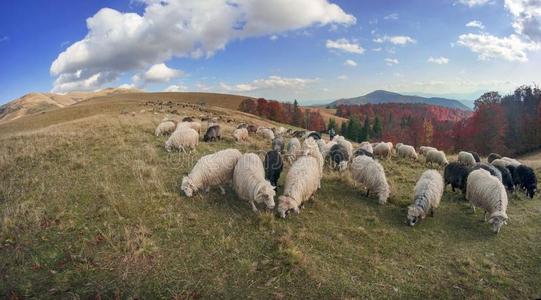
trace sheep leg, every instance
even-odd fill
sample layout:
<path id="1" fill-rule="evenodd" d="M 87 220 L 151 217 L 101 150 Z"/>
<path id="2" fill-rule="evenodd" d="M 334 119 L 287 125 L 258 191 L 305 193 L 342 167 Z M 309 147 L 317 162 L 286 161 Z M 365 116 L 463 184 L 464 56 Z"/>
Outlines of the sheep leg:
<path id="1" fill-rule="evenodd" d="M 487 211 L 485 211 L 484 214 L 484 220 L 482 221 L 487 222 Z"/>
<path id="2" fill-rule="evenodd" d="M 250 201 L 251 206 L 252 210 L 254 213 L 258 213 L 258 211 L 257 207 L 256 207 L 254 202 L 252 201 Z"/>
<path id="3" fill-rule="evenodd" d="M 223 188 L 225 187 L 219 186 L 217 187 L 219 188 L 222 195 L 225 195 L 226 193 L 225 189 Z"/>
<path id="4" fill-rule="evenodd" d="M 430 210 L 430 216 L 433 217 L 434 217 L 434 210 L 432 207 Z"/>
<path id="5" fill-rule="evenodd" d="M 473 210 L 473 213 L 477 212 L 476 211 L 476 209 L 474 205 L 472 204 L 471 206 Z"/>
<path id="6" fill-rule="evenodd" d="M 370 191 L 371 190 L 367 189 L 366 196 L 367 198 L 369 195 Z"/>

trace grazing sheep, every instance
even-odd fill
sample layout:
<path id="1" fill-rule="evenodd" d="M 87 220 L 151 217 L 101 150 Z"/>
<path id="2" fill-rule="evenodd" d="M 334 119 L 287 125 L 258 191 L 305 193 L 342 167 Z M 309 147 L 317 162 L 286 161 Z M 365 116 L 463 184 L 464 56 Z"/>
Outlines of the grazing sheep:
<path id="1" fill-rule="evenodd" d="M 475 158 L 474 157 L 471 153 L 464 151 L 460 151 L 458 155 L 458 162 L 469 167 L 470 167 L 476 164 Z"/>
<path id="2" fill-rule="evenodd" d="M 286 131 L 287 130 L 283 127 L 279 127 L 275 130 L 275 134 L 278 135 L 283 135 Z"/>
<path id="3" fill-rule="evenodd" d="M 481 159 L 480 161 L 480 157 L 478 153 L 473 151 L 468 151 L 474 158 L 476 163 L 480 163 Z"/>
<path id="4" fill-rule="evenodd" d="M 373 150 L 374 150 L 373 154 L 377 157 L 391 158 L 391 150 L 390 146 L 386 143 L 383 142 L 376 145 Z"/>
<path id="5" fill-rule="evenodd" d="M 415 160 L 419 159 L 418 158 L 418 156 L 413 146 L 407 145 L 402 144 L 398 149 L 397 147 L 397 152 L 399 157 L 408 158 L 412 158 Z"/>
<path id="6" fill-rule="evenodd" d="M 373 154 L 373 148 L 371 144 L 371 143 L 364 141 L 366 142 L 362 142 L 359 146 L 359 149 L 361 149 L 365 150 L 370 153 Z"/>
<path id="7" fill-rule="evenodd" d="M 395 146 L 396 151 L 398 152 L 399 148 L 405 144 L 402 143 L 397 143 Z"/>
<path id="8" fill-rule="evenodd" d="M 429 211 L 432 217 L 435 210 L 439 205 L 444 189 L 444 185 L 442 177 L 438 171 L 434 170 L 426 170 L 421 176 L 417 182 L 414 191 L 414 203 L 408 207 L 407 219 L 410 226 L 414 226 L 419 221 L 425 218 Z"/>
<path id="9" fill-rule="evenodd" d="M 281 218 L 285 218 L 287 214 L 291 211 L 298 213 L 303 206 L 304 202 L 311 198 L 320 186 L 319 165 L 317 159 L 311 156 L 301 156 L 292 165 L 286 177 L 283 195 L 278 198 L 278 212 Z"/>
<path id="10" fill-rule="evenodd" d="M 503 224 L 509 219 L 506 213 L 508 202 L 507 194 L 503 185 L 500 181 L 485 170 L 474 170 L 468 177 L 466 198 L 471 204 L 475 212 L 475 207 L 482 207 L 485 211 L 485 222 L 487 218 L 487 213 L 489 216 L 488 222 L 492 225 L 492 231 L 498 234 Z"/>
<path id="11" fill-rule="evenodd" d="M 248 125 L 247 128 L 248 132 L 251 133 L 256 133 L 257 129 L 258 128 L 254 125 Z"/>
<path id="12" fill-rule="evenodd" d="M 264 203 L 268 209 L 273 209 L 275 205 L 274 199 L 275 193 L 274 188 L 269 181 L 265 180 L 265 172 L 263 164 L 259 156 L 253 153 L 247 153 L 240 157 L 234 169 L 233 176 L 233 187 L 238 197 L 249 202 L 253 211 L 258 213 L 258 210 L 255 203 Z"/>
<path id="13" fill-rule="evenodd" d="M 269 180 L 271 184 L 275 187 L 277 187 L 279 178 L 281 173 L 283 169 L 283 162 L 280 153 L 276 150 L 271 150 L 266 153 L 264 163 L 265 175 L 265 179 Z"/>
<path id="14" fill-rule="evenodd" d="M 352 142 L 347 141 L 343 136 L 338 136 L 333 139 L 334 140 L 339 144 L 343 146 L 346 150 L 348 154 L 348 161 L 353 155 L 353 147 L 351 143 Z"/>
<path id="15" fill-rule="evenodd" d="M 502 182 L 506 188 L 509 192 L 514 192 L 514 188 L 515 184 L 511 173 L 508 168 L 499 166 L 493 166 L 496 168 L 500 171 L 502 178 Z"/>
<path id="16" fill-rule="evenodd" d="M 483 163 L 479 163 L 477 164 L 476 164 L 470 168 L 470 172 L 475 171 L 473 170 L 483 169 L 487 171 L 493 176 L 497 178 L 501 182 L 503 182 L 502 177 L 502 175 L 498 168 L 492 165 Z"/>
<path id="17" fill-rule="evenodd" d="M 419 149 L 419 153 L 422 155 L 426 156 L 429 151 L 432 150 L 437 150 L 436 148 L 428 146 L 421 146 Z"/>
<path id="18" fill-rule="evenodd" d="M 303 155 L 307 155 L 316 158 L 319 164 L 320 178 L 324 175 L 323 174 L 324 159 L 321 153 L 317 144 L 313 138 L 309 137 L 310 138 L 305 139 L 303 143 L 302 149 L 303 151 Z"/>
<path id="19" fill-rule="evenodd" d="M 493 160 L 502 158 L 501 155 L 494 153 L 490 153 L 488 157 L 487 158 L 488 163 L 492 163 Z"/>
<path id="20" fill-rule="evenodd" d="M 390 193 L 390 189 L 386 179 L 385 173 L 383 168 L 379 162 L 367 156 L 358 156 L 352 160 L 351 171 L 353 179 L 367 188 L 367 197 L 371 191 L 375 192 L 378 196 L 380 205 L 386 203 Z"/>
<path id="21" fill-rule="evenodd" d="M 301 146 L 300 141 L 296 138 L 291 138 L 288 143 L 287 148 L 287 158 L 290 164 L 294 164 L 293 163 L 296 159 L 298 155 L 300 150 L 301 150 Z"/>
<path id="22" fill-rule="evenodd" d="M 459 188 L 464 195 L 466 192 L 466 185 L 468 176 L 470 171 L 468 167 L 457 162 L 451 162 L 445 167 L 444 172 L 444 182 L 446 187 L 449 183 L 450 184 L 454 193 L 455 188 Z"/>
<path id="23" fill-rule="evenodd" d="M 518 161 L 518 160 L 507 157 L 502 157 L 501 159 L 507 162 L 509 164 L 507 165 L 512 165 L 516 167 L 520 166 L 521 164 L 522 163 Z"/>
<path id="24" fill-rule="evenodd" d="M 443 151 L 435 150 L 429 150 L 426 154 L 426 162 L 427 164 L 431 164 L 435 163 L 439 165 L 445 166 L 449 163 Z"/>
<path id="25" fill-rule="evenodd" d="M 359 148 L 355 150 L 353 154 L 353 158 L 354 158 L 358 156 L 364 155 L 369 157 L 374 158 L 374 157 L 372 153 L 362 148 Z"/>
<path id="26" fill-rule="evenodd" d="M 537 179 L 535 173 L 532 168 L 528 167 L 524 165 L 520 165 L 515 169 L 516 184 L 523 190 L 525 190 L 527 195 L 531 198 L 533 198 L 536 192 L 537 188 Z"/>
<path id="27" fill-rule="evenodd" d="M 393 148 L 393 144 L 394 143 L 390 142 L 385 143 L 390 146 L 389 147 L 391 151 L 392 154 L 395 150 L 394 146 Z"/>
<path id="28" fill-rule="evenodd" d="M 267 128 L 263 128 L 259 127 L 257 131 L 257 134 L 262 136 L 267 139 L 272 141 L 275 137 L 275 136 L 272 130 Z"/>
<path id="29" fill-rule="evenodd" d="M 157 127 L 155 131 L 155 135 L 158 136 L 167 134 L 171 134 L 176 128 L 176 124 L 174 122 L 170 121 L 164 121 L 166 122 L 161 122 Z"/>
<path id="30" fill-rule="evenodd" d="M 219 140 L 221 140 L 221 130 L 220 125 L 213 125 L 208 128 L 203 138 L 204 142 L 209 142 Z"/>
<path id="31" fill-rule="evenodd" d="M 302 130 L 296 130 L 298 131 L 294 131 L 292 134 L 292 136 L 297 138 L 301 138 L 305 135 L 306 131 Z"/>
<path id="32" fill-rule="evenodd" d="M 170 152 L 174 149 L 177 149 L 183 152 L 187 152 L 187 148 L 191 150 L 195 149 L 198 144 L 199 140 L 199 135 L 194 129 L 186 127 L 181 127 L 174 131 L 165 143 L 165 147 L 166 151 Z"/>
<path id="33" fill-rule="evenodd" d="M 223 185 L 232 181 L 233 177 L 233 173 L 238 160 L 242 155 L 240 151 L 236 149 L 226 149 L 201 157 L 191 171 L 188 176 L 184 176 L 181 185 L 181 189 L 187 197 L 191 197 L 193 193 L 203 188 L 207 191 L 214 186 L 218 186 L 220 189 L 222 194 L 226 194 Z"/>
<path id="34" fill-rule="evenodd" d="M 506 167 L 511 175 L 511 176 L 516 188 L 519 184 L 518 183 L 518 178 L 516 176 L 516 167 L 511 165 L 509 165 Z"/>
<path id="35" fill-rule="evenodd" d="M 280 152 L 280 153 L 284 151 L 284 141 L 282 137 L 280 136 L 276 136 L 272 141 L 272 149 Z"/>
<path id="36" fill-rule="evenodd" d="M 311 137 L 312 138 L 315 140 L 321 139 L 321 135 L 320 133 L 315 131 L 312 131 L 305 134 L 304 138 L 306 139 Z"/>
<path id="37" fill-rule="evenodd" d="M 199 135 L 200 133 L 201 135 L 201 123 L 197 122 L 179 122 L 177 125 L 177 130 L 181 127 L 188 127 L 193 129 L 197 131 Z"/>
<path id="38" fill-rule="evenodd" d="M 329 154 L 331 162 L 331 166 L 334 168 L 338 169 L 340 171 L 345 171 L 347 168 L 347 164 L 350 158 L 346 148 L 343 144 L 338 143 L 331 147 L 330 154 Z"/>
<path id="39" fill-rule="evenodd" d="M 245 141 L 247 140 L 249 135 L 247 129 L 245 128 L 241 128 L 239 129 L 235 129 L 232 134 L 236 142 Z"/>
<path id="40" fill-rule="evenodd" d="M 326 158 L 329 154 L 331 150 L 332 147 L 337 144 L 336 139 L 335 137 L 333 140 L 326 143 L 321 152 L 323 157 Z"/>

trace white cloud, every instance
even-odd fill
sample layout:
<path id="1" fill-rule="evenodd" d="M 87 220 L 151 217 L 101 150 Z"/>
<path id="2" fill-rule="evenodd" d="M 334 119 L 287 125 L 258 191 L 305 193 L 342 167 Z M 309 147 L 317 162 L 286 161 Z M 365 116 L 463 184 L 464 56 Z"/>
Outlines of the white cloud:
<path id="1" fill-rule="evenodd" d="M 326 48 L 331 49 L 335 49 L 351 53 L 361 54 L 366 50 L 363 48 L 357 43 L 353 41 L 350 41 L 344 38 L 339 39 L 334 41 L 332 40 L 327 40 L 326 43 Z"/>
<path id="2" fill-rule="evenodd" d="M 82 39 L 72 44 L 55 59 L 50 68 L 51 75 L 56 77 L 54 91 L 82 88 L 97 84 L 95 77 L 101 77 L 100 84 L 109 83 L 123 73 L 130 71 L 139 71 L 153 65 L 162 63 L 174 57 L 208 57 L 221 50 L 232 40 L 271 35 L 310 27 L 337 24 L 348 26 L 356 23 L 356 18 L 345 12 L 337 5 L 324 0 L 269 0 L 265 1 L 251 0 L 214 0 L 196 1 L 174 0 L 163 1 L 153 0 L 144 0 L 145 9 L 142 15 L 135 13 L 124 13 L 108 8 L 103 8 L 87 20 L 88 34 Z M 84 84 L 88 80 L 92 80 L 93 84 Z"/>
<path id="3" fill-rule="evenodd" d="M 397 13 L 394 13 L 390 14 L 384 17 L 384 20 L 398 20 L 399 16 L 399 14 Z"/>
<path id="4" fill-rule="evenodd" d="M 356 67 L 357 65 L 358 64 L 354 61 L 350 59 L 349 59 L 345 61 L 344 64 L 346 66 Z"/>
<path id="5" fill-rule="evenodd" d="M 220 83 L 220 87 L 224 90 L 230 92 L 250 92 L 258 90 L 277 89 L 297 90 L 302 89 L 308 84 L 313 83 L 319 79 L 293 78 L 288 78 L 277 76 L 270 76 L 267 78 L 261 79 L 257 79 L 251 82 L 247 83 L 241 83 L 232 85 L 224 83 Z"/>
<path id="6" fill-rule="evenodd" d="M 272 37 L 271 35 L 269 39 L 273 41 L 277 40 L 278 38 L 278 36 L 276 35 L 272 35 Z"/>
<path id="7" fill-rule="evenodd" d="M 167 87 L 164 91 L 165 92 L 183 92 L 187 90 L 187 87 L 181 84 L 174 84 L 176 85 L 171 85 Z"/>
<path id="8" fill-rule="evenodd" d="M 396 45 L 401 45 L 412 44 L 416 43 L 416 40 L 408 36 L 390 36 L 384 35 L 386 36 L 376 38 L 372 40 L 376 43 L 380 43 L 389 42 Z"/>
<path id="9" fill-rule="evenodd" d="M 398 64 L 399 64 L 399 63 L 398 59 L 386 58 L 384 60 L 388 66 L 392 66 Z"/>
<path id="10" fill-rule="evenodd" d="M 431 57 L 428 58 L 427 62 L 441 65 L 443 64 L 447 64 L 449 63 L 449 59 L 445 57 L 438 57 L 436 58 L 431 56 Z"/>
<path id="11" fill-rule="evenodd" d="M 505 0 L 505 6 L 514 17 L 513 26 L 516 32 L 525 36 L 535 42 L 541 42 L 541 1 L 535 0 Z"/>
<path id="12" fill-rule="evenodd" d="M 173 69 L 169 67 L 163 63 L 159 64 L 156 64 L 150 67 L 146 72 L 134 75 L 132 78 L 133 82 L 138 86 L 144 86 L 149 83 L 164 83 L 168 82 L 172 79 L 180 77 L 185 74 L 180 70 Z"/>
<path id="13" fill-rule="evenodd" d="M 501 58 L 510 61 L 515 61 L 524 62 L 528 60 L 527 55 L 527 51 L 537 50 L 540 48 L 539 44 L 524 41 L 514 34 L 507 37 L 500 38 L 486 33 L 478 34 L 468 34 L 460 35 L 457 43 L 468 48 L 472 51 L 478 54 L 479 59 L 484 60 L 489 60 L 495 58 Z"/>
<path id="14" fill-rule="evenodd" d="M 374 48 L 371 50 L 375 52 L 379 52 L 383 49 L 380 47 L 376 48 Z"/>
<path id="15" fill-rule="evenodd" d="M 482 22 L 477 20 L 473 20 L 469 22 L 466 25 L 466 27 L 478 28 L 482 30 L 485 28 Z"/>
<path id="16" fill-rule="evenodd" d="M 123 84 L 119 86 L 118 85 L 118 89 L 131 89 L 136 88 L 134 84 L 130 84 L 124 83 L 126 84 Z"/>
<path id="17" fill-rule="evenodd" d="M 346 75 L 341 75 L 337 77 L 337 79 L 342 80 L 347 80 L 348 78 L 348 76 Z"/>
<path id="18" fill-rule="evenodd" d="M 458 2 L 464 5 L 466 5 L 470 7 L 479 6 L 485 5 L 486 4 L 490 2 L 490 0 L 459 0 Z"/>

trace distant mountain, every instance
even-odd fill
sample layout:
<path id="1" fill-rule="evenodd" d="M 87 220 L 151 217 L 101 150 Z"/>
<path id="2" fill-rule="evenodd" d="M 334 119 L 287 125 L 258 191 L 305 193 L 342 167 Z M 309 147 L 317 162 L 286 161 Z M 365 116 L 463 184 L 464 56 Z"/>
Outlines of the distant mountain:
<path id="1" fill-rule="evenodd" d="M 335 101 L 329 104 L 330 106 L 335 107 L 341 105 L 352 105 L 371 104 L 394 103 L 420 103 L 440 106 L 445 107 L 469 111 L 472 109 L 457 100 L 437 97 L 430 97 L 428 98 L 419 96 L 403 95 L 397 93 L 381 90 L 377 90 L 363 96 L 341 99 Z"/>
<path id="2" fill-rule="evenodd" d="M 46 111 L 58 108 L 66 107 L 84 100 L 95 97 L 129 93 L 140 92 L 139 90 L 135 89 L 109 88 L 93 92 L 73 92 L 64 94 L 46 93 L 30 93 L 25 95 L 20 98 L 11 101 L 1 106 L 0 107 L 0 122 L 3 122 L 20 118 L 27 115 Z"/>

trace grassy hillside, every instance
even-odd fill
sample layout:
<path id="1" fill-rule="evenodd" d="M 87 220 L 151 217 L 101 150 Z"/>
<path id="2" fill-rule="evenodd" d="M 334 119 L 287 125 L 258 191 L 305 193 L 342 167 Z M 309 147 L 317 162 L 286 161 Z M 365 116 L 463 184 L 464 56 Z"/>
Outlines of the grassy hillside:
<path id="1" fill-rule="evenodd" d="M 269 213 L 253 214 L 248 204 L 237 199 L 230 189 L 225 197 L 215 190 L 188 199 L 178 192 L 181 179 L 202 155 L 230 147 L 246 151 L 267 150 L 271 145 L 255 137 L 241 145 L 229 138 L 232 127 L 225 124 L 226 140 L 212 144 L 201 143 L 196 152 L 191 154 L 166 153 L 163 148 L 165 137 L 154 137 L 153 130 L 166 113 L 153 113 L 144 102 L 151 99 L 134 99 L 123 95 L 113 99 L 94 99 L 72 106 L 0 125 L 0 297 L 51 298 L 80 297 L 203 298 L 422 298 L 530 298 L 541 297 L 541 246 L 540 199 L 526 200 L 523 195 L 513 196 L 508 211 L 510 222 L 499 235 L 492 234 L 488 224 L 481 222 L 482 212 L 473 214 L 459 194 L 447 191 L 435 218 L 429 218 L 414 228 L 405 226 L 405 208 L 410 202 L 414 183 L 425 168 L 422 163 L 396 159 L 383 162 L 392 190 L 389 204 L 381 207 L 373 197 L 367 198 L 363 189 L 354 186 L 349 176 L 327 170 L 315 201 L 308 203 L 300 215 L 281 220 Z M 227 116 L 235 124 L 242 121 L 267 124 L 264 120 L 217 107 L 197 108 L 174 106 L 184 115 L 214 114 Z"/>

